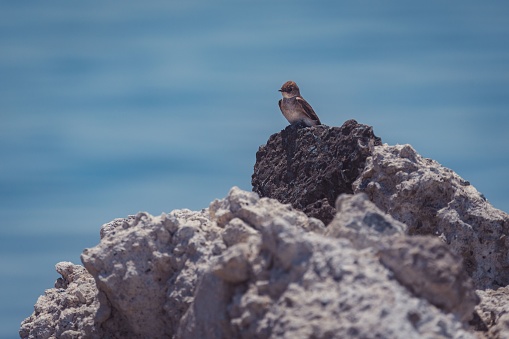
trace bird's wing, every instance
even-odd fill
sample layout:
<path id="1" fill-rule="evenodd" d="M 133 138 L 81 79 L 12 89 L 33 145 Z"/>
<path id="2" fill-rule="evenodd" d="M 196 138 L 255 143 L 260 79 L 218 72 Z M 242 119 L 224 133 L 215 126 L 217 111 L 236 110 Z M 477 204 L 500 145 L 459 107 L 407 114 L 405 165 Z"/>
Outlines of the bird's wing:
<path id="1" fill-rule="evenodd" d="M 317 122 L 318 124 L 322 124 L 321 123 L 317 115 L 307 101 L 301 97 L 297 97 L 296 100 L 300 105 L 303 109 L 306 115 L 312 120 L 318 121 Z"/>
<path id="2" fill-rule="evenodd" d="M 282 99 L 280 99 L 278 103 L 279 107 L 281 111 L 282 113 L 283 111 L 281 105 L 282 107 Z"/>

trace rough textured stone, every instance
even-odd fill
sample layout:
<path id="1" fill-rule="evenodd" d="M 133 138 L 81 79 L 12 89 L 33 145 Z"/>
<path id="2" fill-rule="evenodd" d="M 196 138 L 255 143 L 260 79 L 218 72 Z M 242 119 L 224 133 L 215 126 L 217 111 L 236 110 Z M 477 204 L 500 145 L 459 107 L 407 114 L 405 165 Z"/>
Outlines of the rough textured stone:
<path id="1" fill-rule="evenodd" d="M 145 213 L 114 220 L 101 228 L 101 242 L 95 247 L 84 251 L 82 258 L 85 267 L 64 263 L 56 265 L 62 278 L 37 301 L 34 313 L 21 324 L 21 338 L 218 338 L 225 337 L 254 338 L 312 338 L 508 338 L 509 326 L 508 291 L 509 269 L 508 215 L 492 207 L 481 194 L 452 171 L 418 155 L 410 146 L 382 146 L 369 127 L 348 120 L 340 129 L 321 126 L 299 129 L 294 125 L 273 136 L 258 152 L 252 186 L 265 197 L 233 187 L 224 199 L 214 201 L 202 211 L 178 210 L 156 217 Z"/>
<path id="2" fill-rule="evenodd" d="M 481 302 L 476 308 L 477 313 L 480 317 L 482 321 L 489 329 L 484 338 L 500 338 L 509 339 L 509 287 L 505 287 L 494 290 L 489 289 L 484 291 L 477 291 L 477 292 L 481 298 Z"/>
<path id="3" fill-rule="evenodd" d="M 38 311 L 24 322 L 20 333 L 23 338 L 40 337 L 48 338 L 59 337 L 55 332 L 46 332 L 63 325 L 61 314 L 72 317 L 73 325 L 63 337 L 120 338 L 312 338 L 364 338 L 369 337 L 402 338 L 473 338 L 457 309 L 430 302 L 432 298 L 398 276 L 398 270 L 408 262 L 408 256 L 400 255 L 401 246 L 394 247 L 391 240 L 407 238 L 401 231 L 402 225 L 380 211 L 362 195 L 338 198 L 341 212 L 337 227 L 349 227 L 355 224 L 359 237 L 370 236 L 374 245 L 375 232 L 381 232 L 378 245 L 360 250 L 355 244 L 355 232 L 348 233 L 349 239 L 339 237 L 342 232 L 326 235 L 322 222 L 273 199 L 260 198 L 254 193 L 232 188 L 226 198 L 212 202 L 209 208 L 201 211 L 178 210 L 156 217 L 143 213 L 123 219 L 117 219 L 101 227 L 102 239 L 96 247 L 83 251 L 82 260 L 91 276 L 82 267 L 65 265 L 80 273 L 78 281 L 61 268 L 64 278 L 57 283 L 61 290 L 52 291 L 55 300 L 42 299 L 37 304 L 46 307 L 44 312 Z M 451 263 L 455 256 L 429 254 L 437 248 L 421 247 L 423 252 L 420 264 L 404 268 L 414 276 L 423 277 L 430 267 L 441 267 L 443 274 L 457 280 L 459 263 Z M 379 253 L 381 248 L 397 251 L 391 264 L 380 262 Z M 76 296 L 74 303 L 64 303 L 73 289 L 88 287 L 85 299 Z M 467 296 L 473 291 L 467 289 L 459 291 Z M 363 221 L 350 223 L 343 220 Z"/>
<path id="4" fill-rule="evenodd" d="M 461 258 L 450 251 L 447 245 L 437 238 L 426 236 L 415 236 L 411 237 L 400 237 L 392 239 L 379 252 L 380 261 L 394 273 L 394 277 L 404 286 L 417 296 L 424 298 L 432 304 L 444 310 L 455 314 L 464 321 L 471 320 L 475 306 L 479 303 L 479 298 L 474 291 L 472 282 L 463 267 Z"/>
<path id="5" fill-rule="evenodd" d="M 192 301 L 196 281 L 207 265 L 210 257 L 219 253 L 225 248 L 219 228 L 209 220 L 207 211 L 194 212 L 187 210 L 176 210 L 170 213 L 155 217 L 143 212 L 123 220 L 117 220 L 103 226 L 101 243 L 93 248 L 84 250 L 82 260 L 86 268 L 95 278 L 98 289 L 106 295 L 111 307 L 111 317 L 101 324 L 106 336 L 140 338 L 153 338 L 170 337 L 176 330 L 181 317 Z"/>
<path id="6" fill-rule="evenodd" d="M 44 295 L 39 297 L 34 307 L 34 313 L 22 322 L 19 333 L 21 338 L 99 338 L 98 323 L 109 316 L 109 310 L 107 302 L 100 306 L 98 293 L 93 277 L 87 272 L 83 266 L 73 264 L 69 262 L 61 262 L 56 265 L 56 270 L 62 277 L 57 280 L 54 288 L 46 290 Z"/>
<path id="7" fill-rule="evenodd" d="M 349 239 L 357 249 L 371 248 L 376 249 L 382 248 L 390 237 L 392 237 L 406 234 L 407 226 L 397 221 L 383 212 L 370 201 L 366 195 L 361 193 L 354 195 L 344 194 L 340 195 L 336 201 L 336 207 L 337 213 L 334 219 L 326 228 L 325 235 L 332 237 L 341 237 Z"/>
<path id="8" fill-rule="evenodd" d="M 197 212 L 186 210 L 178 210 L 156 217 L 143 213 L 123 219 L 117 219 L 101 227 L 101 243 L 96 247 L 83 251 L 82 260 L 86 268 L 95 278 L 98 289 L 107 297 L 107 306 L 110 310 L 110 316 L 100 323 L 101 336 L 108 337 L 155 338 L 172 336 L 177 331 L 180 319 L 194 299 L 196 282 L 211 265 L 211 258 L 219 255 L 229 246 L 247 241 L 251 237 L 260 235 L 256 228 L 266 222 L 275 218 L 280 218 L 303 230 L 323 233 L 324 225 L 320 220 L 308 217 L 302 212 L 296 211 L 289 205 L 283 205 L 272 199 L 264 198 L 260 199 L 255 193 L 242 191 L 234 187 L 226 198 L 212 202 L 210 208 Z M 227 265 L 230 270 L 217 269 L 217 273 L 227 280 L 235 282 L 243 279 L 247 273 L 242 270 L 242 265 L 233 258 Z"/>
<path id="9" fill-rule="evenodd" d="M 344 194 L 337 198 L 336 207 L 338 213 L 332 222 L 328 226 L 325 234 L 334 237 L 342 237 L 350 239 L 357 249 L 370 248 L 376 251 L 382 263 L 394 273 L 394 277 L 404 286 L 417 296 L 425 299 L 432 304 L 448 312 L 453 313 L 465 321 L 472 319 L 475 305 L 479 302 L 479 297 L 475 294 L 472 283 L 463 267 L 461 258 L 450 251 L 447 245 L 437 238 L 428 236 L 417 236 L 409 237 L 405 236 L 406 225 L 399 222 L 383 212 L 370 201 L 364 193 L 353 195 Z"/>
<path id="10" fill-rule="evenodd" d="M 284 220 L 277 218 L 260 227 L 261 239 L 251 238 L 248 244 L 238 244 L 228 249 L 221 257 L 217 258 L 214 268 L 206 272 L 198 284 L 195 301 L 184 316 L 177 337 L 184 338 L 347 338 L 474 338 L 452 314 L 445 313 L 412 293 L 405 287 L 392 278 L 393 273 L 382 265 L 372 251 L 357 251 L 347 239 L 332 239 L 297 229 Z M 225 270 L 248 272 L 240 279 L 231 280 Z M 231 265 L 234 257 L 235 264 Z"/>
<path id="11" fill-rule="evenodd" d="M 491 206 L 484 197 L 474 187 L 451 170 L 442 166 L 435 161 L 421 157 L 410 145 L 384 146 L 375 146 L 372 156 L 368 158 L 365 169 L 353 186 L 355 192 L 365 192 L 374 203 L 385 212 L 408 226 L 408 233 L 415 235 L 429 235 L 440 236 L 454 252 L 462 256 L 467 271 L 474 281 L 476 287 L 481 289 L 509 285 L 509 215 Z"/>
<path id="12" fill-rule="evenodd" d="M 323 233 L 325 228 L 323 223 L 317 219 L 307 217 L 304 213 L 297 211 L 289 204 L 280 204 L 276 199 L 260 198 L 257 193 L 243 191 L 234 186 L 230 191 L 228 196 L 224 199 L 213 201 L 209 208 L 211 219 L 220 227 L 228 228 L 234 220 L 236 218 L 244 222 L 244 225 L 249 225 L 255 230 L 265 223 L 277 218 L 281 218 L 298 228 L 319 233 Z"/>
<path id="13" fill-rule="evenodd" d="M 353 120 L 349 120 L 340 127 L 330 127 L 323 125 L 307 128 L 290 125 L 282 131 L 271 136 L 265 145 L 260 147 L 256 155 L 256 161 L 252 178 L 253 191 L 264 197 L 270 197 L 284 203 L 289 203 L 294 207 L 303 211 L 309 216 L 315 217 L 321 220 L 326 224 L 330 222 L 335 214 L 334 204 L 337 197 L 342 193 L 353 193 L 352 184 L 364 169 L 366 158 L 371 155 L 374 145 L 381 145 L 381 140 L 373 134 L 372 127 L 360 124 Z"/>

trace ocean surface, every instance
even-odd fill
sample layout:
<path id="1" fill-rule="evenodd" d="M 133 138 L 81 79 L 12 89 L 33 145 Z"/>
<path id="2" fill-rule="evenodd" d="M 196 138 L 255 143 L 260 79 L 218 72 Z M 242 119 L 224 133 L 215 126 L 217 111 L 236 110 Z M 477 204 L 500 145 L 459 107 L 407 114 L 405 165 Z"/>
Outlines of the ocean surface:
<path id="1" fill-rule="evenodd" d="M 375 134 L 388 144 L 410 144 L 422 155 L 436 160 L 472 183 L 496 207 L 509 212 L 509 2 L 505 1 L 340 1 L 122 1 L 118 0 L 75 2 L 58 0 L 49 2 L 1 1 L 0 11 L 0 338 L 16 338 L 20 322 L 31 314 L 37 298 L 59 278 L 53 267 L 59 261 L 79 263 L 82 249 L 98 244 L 100 225 L 113 219 L 144 211 L 157 215 L 177 208 L 204 209 L 213 199 L 224 197 L 234 184 L 248 191 L 257 148 L 287 125 L 278 108 L 279 88 L 287 79 L 296 81 L 324 124 L 338 127 L 349 118 L 373 126 Z"/>

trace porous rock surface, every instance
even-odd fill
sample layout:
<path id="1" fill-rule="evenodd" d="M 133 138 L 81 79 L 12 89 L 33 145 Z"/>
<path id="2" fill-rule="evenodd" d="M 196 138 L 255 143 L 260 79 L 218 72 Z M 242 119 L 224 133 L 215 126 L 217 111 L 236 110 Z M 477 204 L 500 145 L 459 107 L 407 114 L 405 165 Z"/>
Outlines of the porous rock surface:
<path id="1" fill-rule="evenodd" d="M 476 311 L 483 323 L 489 331 L 485 334 L 484 338 L 494 339 L 499 338 L 509 339 L 509 287 L 504 287 L 496 290 L 489 289 L 477 291 L 481 299 L 480 304 L 476 306 Z"/>
<path id="2" fill-rule="evenodd" d="M 276 217 L 259 227 L 260 237 L 255 237 L 231 247 L 215 260 L 211 268 L 198 283 L 195 300 L 184 317 L 179 332 L 179 336 L 189 338 L 209 337 L 218 338 L 228 337 L 239 338 L 372 338 L 379 337 L 396 338 L 419 337 L 423 338 L 470 337 L 455 314 L 433 306 L 425 299 L 418 297 L 392 277 L 394 273 L 381 264 L 374 252 L 369 250 L 359 251 L 347 240 L 327 237 L 295 227 L 285 220 Z M 475 303 L 465 307 L 463 311 L 472 314 Z M 228 272 L 243 272 L 234 275 Z"/>
<path id="3" fill-rule="evenodd" d="M 364 168 L 366 159 L 371 153 L 375 145 L 381 145 L 381 139 L 375 136 L 371 126 L 360 124 L 353 120 L 348 120 L 340 127 L 332 127 L 321 125 L 310 128 L 301 128 L 297 125 L 290 125 L 282 131 L 271 136 L 265 145 L 261 146 L 256 155 L 256 161 L 252 178 L 253 191 L 264 197 L 270 197 L 284 203 L 289 203 L 294 207 L 303 211 L 308 215 L 320 219 L 327 225 L 335 215 L 335 200 L 342 193 L 353 193 L 352 185 Z"/>
<path id="4" fill-rule="evenodd" d="M 473 284 L 463 268 L 461 257 L 451 252 L 443 242 L 437 238 L 425 236 L 405 237 L 406 226 L 384 213 L 368 200 L 367 196 L 363 193 L 354 195 L 341 195 L 336 202 L 337 215 L 328 227 L 325 234 L 330 236 L 348 238 L 357 249 L 369 248 L 376 251 L 381 263 L 392 271 L 394 278 L 409 289 L 412 293 L 425 299 L 429 302 L 440 308 L 453 313 L 466 321 L 471 319 L 473 309 L 479 302 L 479 297 L 474 293 Z"/>
<path id="5" fill-rule="evenodd" d="M 22 322 L 19 333 L 21 338 L 81 338 L 85 334 L 89 337 L 96 337 L 98 333 L 96 320 L 106 319 L 109 315 L 109 308 L 104 299 L 101 307 L 100 299 L 93 276 L 89 274 L 83 266 L 73 264 L 69 262 L 61 262 L 56 265 L 56 271 L 62 276 L 56 282 L 54 288 L 46 290 L 44 295 L 39 297 L 34 307 L 34 313 Z"/>
<path id="6" fill-rule="evenodd" d="M 468 182 L 451 170 L 442 166 L 434 160 L 423 158 L 409 145 L 399 145 L 393 146 L 383 145 L 374 148 L 372 156 L 368 158 L 365 168 L 353 185 L 354 192 L 364 192 L 382 210 L 409 227 L 407 232 L 412 235 L 431 235 L 438 236 L 449 245 L 451 249 L 462 257 L 467 271 L 472 278 L 476 287 L 480 289 L 501 287 L 509 285 L 509 214 L 495 208 Z"/>
<path id="7" fill-rule="evenodd" d="M 328 224 L 326 234 L 349 238 L 357 248 L 378 247 L 377 240 L 391 234 L 402 232 L 409 235 L 427 235 L 437 237 L 449 246 L 455 254 L 460 256 L 467 273 L 473 280 L 474 286 L 479 289 L 506 287 L 509 283 L 509 215 L 495 208 L 467 181 L 435 161 L 421 157 L 410 145 L 387 146 L 375 141 L 372 147 L 364 148 L 366 157 L 363 168 L 351 183 L 352 192 L 365 193 L 382 211 L 392 216 L 394 228 L 384 226 L 379 231 L 371 227 L 356 227 L 361 224 L 369 225 L 372 218 L 379 219 L 380 215 L 372 214 L 365 220 L 356 219 L 344 214 L 337 214 L 335 218 L 342 218 L 347 227 L 336 229 Z M 315 154 L 307 150 L 319 149 L 323 152 L 329 152 L 326 139 L 311 136 L 320 135 L 329 127 L 317 126 L 301 130 L 290 127 L 270 138 L 257 154 L 257 164 L 252 178 L 253 190 L 263 195 L 289 203 L 311 215 L 319 215 L 322 220 L 328 220 L 327 211 L 332 211 L 330 204 L 332 197 L 324 200 L 319 194 L 309 195 L 305 205 L 297 197 L 290 199 L 284 196 L 285 189 L 296 191 L 302 194 L 307 193 L 308 184 L 314 185 L 314 180 L 323 174 L 321 167 L 300 166 L 300 163 L 312 162 Z M 308 169 L 306 176 L 294 190 L 289 183 L 287 188 L 283 179 L 292 174 L 281 150 L 293 150 L 288 145 L 296 145 L 301 154 L 297 159 L 297 167 Z M 481 331 L 488 331 L 488 327 L 499 328 L 506 318 L 502 315 L 485 324 L 486 318 L 478 317 L 477 325 Z M 336 194 L 350 192 L 347 184 L 330 181 L 323 190 Z M 489 301 L 493 294 L 482 294 Z M 347 121 L 345 125 L 353 126 L 355 121 Z M 498 335 L 504 331 L 489 331 Z M 342 162 L 335 167 L 343 169 Z M 316 185 L 318 192 L 323 188 Z M 484 298 L 481 304 L 487 304 Z"/>
<path id="8" fill-rule="evenodd" d="M 70 308 L 68 312 L 76 312 L 79 316 L 73 319 L 73 332 L 67 337 L 115 338 L 346 338 L 384 337 L 389 338 L 475 338 L 462 318 L 474 311 L 473 289 L 468 289 L 468 279 L 450 265 L 448 247 L 440 241 L 437 245 L 446 260 L 429 253 L 421 255 L 423 267 L 436 267 L 453 281 L 464 279 L 466 288 L 458 291 L 466 301 L 461 310 L 438 303 L 399 277 L 397 265 L 382 263 L 378 254 L 381 249 L 399 251 L 406 246 L 408 252 L 416 244 L 401 242 L 394 248 L 391 242 L 408 237 L 402 232 L 402 225 L 376 208 L 365 195 L 343 196 L 338 203 L 339 213 L 352 215 L 334 220 L 334 228 L 352 227 L 346 220 L 359 220 L 354 229 L 371 228 L 368 232 L 359 231 L 360 237 L 369 232 L 372 242 L 362 242 L 362 248 L 352 243 L 355 232 L 349 232 L 349 238 L 340 237 L 341 232 L 327 235 L 322 222 L 273 199 L 259 198 L 257 194 L 233 188 L 226 198 L 212 202 L 209 208 L 201 211 L 177 210 L 157 217 L 144 213 L 124 219 L 118 219 L 102 227 L 100 244 L 83 252 L 82 259 L 87 271 L 81 266 L 69 266 L 80 275 L 68 283 L 60 283 L 60 290 L 50 290 L 55 306 L 72 296 L 75 281 L 84 281 L 81 286 L 92 287 L 82 302 L 90 307 L 87 312 Z M 60 308 L 48 307 L 44 321 L 39 321 L 42 313 L 36 312 L 24 322 L 20 333 L 23 338 L 59 338 L 53 330 L 66 307 L 64 303 Z M 382 233 L 377 245 L 373 231 Z M 401 266 L 407 265 L 406 256 L 400 255 L 403 259 Z M 455 304 L 457 296 L 453 294 L 450 304 Z M 421 252 L 427 252 L 430 248 L 423 246 Z M 456 284 L 445 288 L 456 289 Z M 419 265 L 409 269 L 419 270 Z M 446 292 L 442 298 L 450 298 Z"/>
<path id="9" fill-rule="evenodd" d="M 378 249 L 382 248 L 387 240 L 394 236 L 406 234 L 407 226 L 383 212 L 372 203 L 368 199 L 366 195 L 361 193 L 353 196 L 348 194 L 341 194 L 336 201 L 336 207 L 337 213 L 334 219 L 327 227 L 325 233 L 327 236 L 339 238 L 340 237 L 349 239 L 357 249 L 371 248 Z"/>
<path id="10" fill-rule="evenodd" d="M 348 238 L 357 249 L 371 248 L 376 250 L 382 264 L 391 270 L 397 280 L 414 294 L 424 298 L 429 302 L 440 308 L 456 314 L 465 321 L 470 320 L 475 305 L 479 303 L 479 297 L 475 294 L 472 283 L 463 267 L 461 257 L 450 251 L 440 239 L 426 236 L 404 236 L 407 229 L 406 225 L 399 222 L 383 212 L 370 202 L 365 194 L 341 195 L 336 202 L 337 215 L 327 228 L 325 235 Z"/>
<path id="11" fill-rule="evenodd" d="M 205 211 L 178 210 L 171 213 L 155 217 L 145 213 L 139 213 L 135 216 L 125 219 L 119 219 L 103 226 L 101 244 L 82 253 L 82 260 L 86 269 L 94 276 L 99 290 L 104 293 L 111 306 L 111 316 L 101 324 L 107 336 L 141 338 L 158 338 L 171 336 L 176 330 L 180 318 L 187 308 L 193 297 L 194 287 L 197 278 L 206 267 L 210 257 L 221 252 L 224 246 L 216 225 L 211 223 Z"/>

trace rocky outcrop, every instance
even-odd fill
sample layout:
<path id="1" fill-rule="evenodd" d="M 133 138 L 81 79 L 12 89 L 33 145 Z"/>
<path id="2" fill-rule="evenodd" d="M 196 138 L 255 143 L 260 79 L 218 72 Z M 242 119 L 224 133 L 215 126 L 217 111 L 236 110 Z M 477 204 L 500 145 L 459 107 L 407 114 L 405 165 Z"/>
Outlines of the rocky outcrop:
<path id="1" fill-rule="evenodd" d="M 348 120 L 341 128 L 322 126 L 300 129 L 296 126 L 290 126 L 279 133 L 272 135 L 266 144 L 259 149 L 252 179 L 253 190 L 261 195 L 276 199 L 303 211 L 310 216 L 316 216 L 327 224 L 336 212 L 331 203 L 342 193 L 365 193 L 381 210 L 407 226 L 405 233 L 412 235 L 427 235 L 438 236 L 449 245 L 454 252 L 462 257 L 468 274 L 472 277 L 477 288 L 495 288 L 509 285 L 509 215 L 495 208 L 467 181 L 435 161 L 423 158 L 409 145 L 390 146 L 381 144 L 380 139 L 373 134 L 371 127 L 359 124 L 353 120 Z"/>
<path id="2" fill-rule="evenodd" d="M 305 128 L 292 126 L 270 137 L 269 142 L 259 150 L 252 180 L 255 193 L 233 188 L 224 199 L 216 200 L 202 211 L 178 210 L 158 216 L 142 213 L 102 225 L 100 244 L 82 253 L 84 267 L 60 262 L 56 269 L 63 277 L 37 301 L 34 313 L 21 324 L 20 335 L 24 338 L 223 338 L 372 338 L 507 338 L 509 326 L 508 214 L 493 208 L 476 189 L 452 171 L 418 155 L 409 145 L 397 146 L 382 145 L 370 128 L 350 120 L 339 128 L 320 126 Z"/>
<path id="3" fill-rule="evenodd" d="M 495 208 L 468 182 L 449 169 L 442 166 L 434 160 L 422 158 L 410 145 L 384 146 L 375 147 L 372 155 L 367 161 L 365 169 L 353 184 L 354 192 L 365 192 L 378 207 L 409 227 L 407 232 L 412 235 L 428 235 L 439 236 L 456 253 L 462 257 L 467 271 L 474 281 L 477 288 L 495 288 L 509 285 L 509 215 Z"/>
<path id="4" fill-rule="evenodd" d="M 201 211 L 177 210 L 157 217 L 144 213 L 124 219 L 118 219 L 102 227 L 100 244 L 83 252 L 82 259 L 86 268 L 69 264 L 58 264 L 69 268 L 60 271 L 64 277 L 57 287 L 46 292 L 53 300 L 38 303 L 46 305 L 44 322 L 40 310 L 25 320 L 20 333 L 22 337 L 58 337 L 55 324 L 64 324 L 61 314 L 76 312 L 68 337 L 115 338 L 170 338 L 224 337 L 241 338 L 311 338 L 377 337 L 474 338 L 467 328 L 466 321 L 472 313 L 477 300 L 468 278 L 457 268 L 460 263 L 442 242 L 427 238 L 434 246 L 420 246 L 417 265 L 408 259 L 416 245 L 402 231 L 402 225 L 375 207 L 364 195 L 342 196 L 337 205 L 340 212 L 330 227 L 339 231 L 328 234 L 322 222 L 273 199 L 259 198 L 257 194 L 233 188 L 226 198 L 212 202 L 209 208 Z M 77 287 L 86 289 L 86 297 L 71 305 L 61 302 L 75 297 Z M 401 272 L 421 272 L 418 281 L 407 281 Z M 355 229 L 360 238 L 368 234 L 371 241 L 360 241 L 361 248 L 348 239 L 355 239 Z M 437 286 L 437 271 L 448 279 Z M 343 227 L 351 228 L 347 238 L 341 237 Z M 79 277 L 69 278 L 68 270 L 79 273 Z M 433 291 L 440 291 L 440 302 L 434 299 Z M 377 242 L 374 231 L 381 234 Z M 459 298 L 463 303 L 457 308 Z"/>
<path id="5" fill-rule="evenodd" d="M 358 225 L 369 225 L 373 218 L 378 219 L 380 215 L 374 214 L 365 220 L 356 220 L 340 213 L 335 218 L 343 218 L 347 227 L 335 229 L 329 225 L 325 234 L 349 238 L 358 248 L 377 247 L 377 240 L 389 234 L 402 232 L 409 235 L 427 235 L 437 237 L 448 245 L 456 255 L 460 256 L 467 273 L 473 278 L 474 286 L 480 289 L 504 287 L 509 284 L 509 215 L 495 208 L 470 184 L 452 171 L 432 160 L 423 158 L 409 145 L 388 146 L 375 142 L 372 147 L 367 147 L 365 166 L 353 181 L 348 180 L 354 193 L 365 193 L 381 210 L 400 222 L 395 224 L 393 219 L 389 224 L 400 226 L 387 227 L 377 230 L 371 227 L 358 227 Z M 311 215 L 318 214 L 325 221 L 326 211 L 333 211 L 320 195 L 309 195 L 304 205 L 298 198 L 289 199 L 292 195 L 284 196 L 285 183 L 281 180 L 293 172 L 287 164 L 303 169 L 301 163 L 314 157 L 310 150 L 320 149 L 327 152 L 329 146 L 324 138 L 310 137 L 324 132 L 315 127 L 300 130 L 289 127 L 283 131 L 272 136 L 257 154 L 257 163 L 253 177 L 253 189 L 263 195 L 287 202 Z M 322 171 L 315 167 L 306 172 L 307 179 L 294 181 L 300 183 L 296 190 L 290 186 L 289 192 L 307 193 L 314 179 L 322 175 Z M 283 160 L 282 150 L 290 149 L 287 144 L 293 145 L 305 155 L 298 157 L 297 164 Z M 335 194 L 350 192 L 348 184 L 329 182 L 326 189 Z M 318 213 L 308 206 L 326 206 Z M 354 125 L 354 121 L 347 121 L 344 125 Z M 322 187 L 316 183 L 316 191 L 321 191 Z M 495 317 L 503 323 L 504 317 Z M 343 169 L 340 163 L 335 167 Z M 264 171 L 271 173 L 263 175 Z"/>
<path id="6" fill-rule="evenodd" d="M 434 338 L 470 336 L 456 318 L 447 315 L 458 314 L 432 304 L 392 278 L 394 271 L 381 263 L 374 250 L 359 251 L 347 240 L 327 237 L 298 228 L 282 218 L 275 218 L 261 225 L 247 224 L 259 230 L 261 236 L 252 238 L 246 243 L 240 243 L 231 247 L 215 260 L 211 268 L 197 284 L 196 299 L 182 320 L 179 336 L 190 338 L 209 337 L 258 338 L 315 338 L 380 337 L 403 338 L 411 337 Z M 469 291 L 461 290 L 463 300 L 468 300 L 458 312 L 471 315 L 477 300 L 471 285 Z M 434 257 L 434 261 L 426 264 L 436 267 L 444 267 L 447 263 Z M 371 223 L 376 229 L 386 226 L 385 221 Z M 447 270 L 447 274 L 455 275 L 455 279 L 465 278 Z M 370 202 L 365 203 L 372 209 L 377 209 Z M 441 248 L 447 253 L 446 245 L 440 243 Z M 450 293 L 456 287 L 450 284 Z M 361 214 L 367 214 L 362 210 L 357 210 Z"/>
<path id="7" fill-rule="evenodd" d="M 375 145 L 381 145 L 381 139 L 375 136 L 371 126 L 359 124 L 354 120 L 349 120 L 340 127 L 332 127 L 321 125 L 311 128 L 300 128 L 296 125 L 290 125 L 282 131 L 271 136 L 265 145 L 261 146 L 256 155 L 256 161 L 252 178 L 253 191 L 257 193 L 262 197 L 270 197 L 284 203 L 289 203 L 294 207 L 303 211 L 308 215 L 320 219 L 327 225 L 335 215 L 334 207 L 336 198 L 343 193 L 353 193 L 352 185 L 364 168 L 367 157 L 371 155 Z"/>

